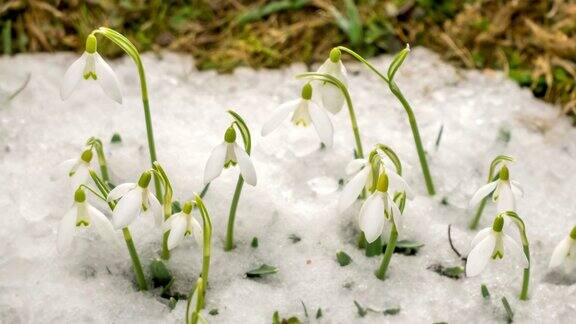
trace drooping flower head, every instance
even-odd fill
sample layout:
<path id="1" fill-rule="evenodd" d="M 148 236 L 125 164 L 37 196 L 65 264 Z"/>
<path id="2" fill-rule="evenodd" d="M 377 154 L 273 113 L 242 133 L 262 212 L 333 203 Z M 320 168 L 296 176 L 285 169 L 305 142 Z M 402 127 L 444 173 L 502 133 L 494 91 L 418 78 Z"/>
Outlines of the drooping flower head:
<path id="1" fill-rule="evenodd" d="M 116 205 L 113 212 L 113 218 L 112 222 L 115 229 L 121 229 L 127 227 L 135 220 L 137 216 L 142 215 L 146 217 L 150 216 L 154 217 L 156 226 L 161 226 L 162 222 L 162 208 L 158 200 L 148 187 L 152 178 L 151 171 L 144 171 L 140 177 L 138 183 L 128 183 L 120 184 L 108 193 L 107 201 L 111 202 L 120 199 Z"/>
<path id="2" fill-rule="evenodd" d="M 334 114 L 338 113 L 342 108 L 345 102 L 345 98 L 340 89 L 336 86 L 330 83 L 322 81 L 313 82 L 315 99 L 318 97 L 318 101 L 322 104 L 324 108 Z M 336 78 L 341 81 L 347 87 L 348 81 L 346 69 L 341 60 L 341 50 L 335 48 L 330 51 L 329 58 L 320 66 L 317 72 L 323 74 L 327 74 Z"/>
<path id="3" fill-rule="evenodd" d="M 71 187 L 74 191 L 81 185 L 86 183 L 90 176 L 89 174 L 91 166 L 90 167 L 93 156 L 92 148 L 89 147 L 82 151 L 80 157 L 66 160 L 61 163 L 56 167 L 50 177 L 54 179 L 60 178 L 64 173 L 69 181 Z"/>
<path id="4" fill-rule="evenodd" d="M 498 212 L 512 211 L 516 211 L 516 200 L 523 196 L 523 191 L 518 181 L 510 180 L 509 168 L 505 165 L 500 170 L 498 179 L 483 186 L 475 193 L 470 201 L 470 206 L 476 205 L 486 197 L 492 193 L 492 200 L 497 203 L 497 208 Z"/>
<path id="5" fill-rule="evenodd" d="M 169 230 L 168 245 L 168 249 L 172 249 L 180 244 L 186 236 L 192 235 L 196 241 L 198 245 L 202 245 L 203 234 L 202 227 L 192 214 L 193 210 L 193 205 L 191 201 L 186 201 L 183 206 L 181 211 L 170 216 L 165 222 L 163 226 L 165 232 Z"/>
<path id="6" fill-rule="evenodd" d="M 86 44 L 85 51 L 80 58 L 75 61 L 68 69 L 65 73 L 61 89 L 61 96 L 62 100 L 68 99 L 81 80 L 90 81 L 95 81 L 100 86 L 107 96 L 121 104 L 122 102 L 122 96 L 117 78 L 115 74 L 111 68 L 97 52 L 97 40 L 94 34 L 90 34 L 86 40 Z"/>
<path id="7" fill-rule="evenodd" d="M 574 226 L 569 235 L 559 243 L 553 251 L 549 265 L 549 268 L 554 268 L 564 264 L 564 270 L 568 273 L 572 271 L 576 266 L 576 226 Z"/>
<path id="8" fill-rule="evenodd" d="M 238 165 L 242 176 L 247 183 L 253 186 L 257 185 L 257 178 L 255 169 L 250 157 L 246 151 L 236 143 L 237 136 L 234 127 L 230 126 L 226 131 L 224 137 L 224 141 L 213 149 L 205 167 L 204 178 L 204 183 L 207 184 L 219 176 L 224 168 L 232 167 Z"/>
<path id="9" fill-rule="evenodd" d="M 333 127 L 329 117 L 325 110 L 311 100 L 313 89 L 309 82 L 302 87 L 301 98 L 287 102 L 279 106 L 268 121 L 264 125 L 261 132 L 262 136 L 266 136 L 274 130 L 292 113 L 291 121 L 294 125 L 306 127 L 313 124 L 320 139 L 324 144 L 330 147 L 333 143 Z"/>
<path id="10" fill-rule="evenodd" d="M 68 251 L 71 246 L 76 228 L 83 227 L 88 227 L 93 224 L 100 236 L 107 241 L 114 244 L 118 244 L 114 229 L 107 217 L 101 212 L 86 201 L 86 195 L 84 190 L 80 187 L 74 192 L 74 202 L 72 207 L 64 216 L 61 221 L 59 226 L 57 243 L 58 249 L 61 253 Z"/>
<path id="11" fill-rule="evenodd" d="M 529 267 L 529 261 L 524 252 L 518 243 L 503 231 L 504 223 L 504 218 L 500 215 L 495 218 L 492 226 L 484 229 L 479 232 L 472 241 L 472 249 L 467 257 L 466 270 L 466 276 L 470 277 L 480 274 L 486 267 L 490 261 L 496 261 L 505 257 L 506 251 L 516 259 L 519 263 L 525 269 Z"/>
<path id="12" fill-rule="evenodd" d="M 371 243 L 380 237 L 384 232 L 388 232 L 387 227 L 394 224 L 399 232 L 401 217 L 401 213 L 399 208 L 388 191 L 389 187 L 389 179 L 386 172 L 382 172 L 379 176 L 376 189 L 365 201 L 360 211 L 359 218 L 359 227 L 364 232 L 367 242 Z"/>

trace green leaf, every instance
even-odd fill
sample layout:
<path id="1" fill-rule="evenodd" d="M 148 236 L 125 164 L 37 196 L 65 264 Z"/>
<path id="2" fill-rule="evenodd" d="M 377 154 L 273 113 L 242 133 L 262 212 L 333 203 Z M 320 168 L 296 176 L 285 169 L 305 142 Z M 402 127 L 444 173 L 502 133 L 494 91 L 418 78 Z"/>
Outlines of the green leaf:
<path id="1" fill-rule="evenodd" d="M 275 324 L 281 324 L 280 319 L 280 317 L 278 311 L 275 311 L 273 314 L 272 323 Z"/>
<path id="2" fill-rule="evenodd" d="M 2 33 L 3 49 L 4 55 L 11 55 L 12 53 L 12 21 L 10 20 L 6 20 L 3 28 Z"/>
<path id="3" fill-rule="evenodd" d="M 209 315 L 210 315 L 214 316 L 219 314 L 219 313 L 218 309 L 212 309 L 209 311 Z"/>
<path id="4" fill-rule="evenodd" d="M 292 242 L 293 243 L 299 243 L 297 242 L 301 241 L 301 237 L 299 237 L 299 236 L 295 234 L 291 234 L 289 237 L 289 238 Z"/>
<path id="5" fill-rule="evenodd" d="M 444 267 L 444 266 L 440 264 L 436 264 L 429 267 L 427 268 L 429 269 L 439 274 L 439 275 L 447 277 L 456 280 L 461 278 L 464 273 L 464 269 L 462 266 L 448 267 Z"/>
<path id="6" fill-rule="evenodd" d="M 150 262 L 150 269 L 152 280 L 154 287 L 164 287 L 168 285 L 172 281 L 173 277 L 162 260 L 157 259 Z"/>
<path id="7" fill-rule="evenodd" d="M 481 292 L 484 299 L 486 299 L 490 298 L 490 294 L 488 289 L 486 285 L 485 284 L 481 284 Z"/>
<path id="8" fill-rule="evenodd" d="M 396 73 L 406 58 L 410 50 L 409 46 L 408 45 L 396 55 L 393 60 L 389 67 L 387 75 L 390 82 L 392 82 L 393 79 Z"/>
<path id="9" fill-rule="evenodd" d="M 322 317 L 323 315 L 321 307 L 320 309 L 319 307 L 316 313 L 316 319 L 318 319 Z"/>
<path id="10" fill-rule="evenodd" d="M 394 252 L 395 253 L 411 256 L 417 254 L 420 248 L 424 246 L 424 244 L 416 241 L 410 240 L 399 240 L 396 245 Z M 383 249 L 384 251 L 385 249 L 387 244 L 384 244 Z"/>
<path id="11" fill-rule="evenodd" d="M 170 297 L 168 304 L 169 309 L 172 310 L 174 309 L 178 301 L 179 300 L 173 297 Z"/>
<path id="12" fill-rule="evenodd" d="M 258 239 L 257 237 L 253 237 L 252 241 L 251 242 L 251 247 L 253 248 L 257 248 L 259 244 Z"/>
<path id="13" fill-rule="evenodd" d="M 338 262 L 342 267 L 345 266 L 349 265 L 352 261 L 351 257 L 349 255 L 342 251 L 338 251 L 340 252 L 337 252 L 336 257 Z"/>
<path id="14" fill-rule="evenodd" d="M 280 270 L 279 269 L 273 266 L 265 264 L 264 264 L 257 268 L 246 272 L 247 277 L 252 278 L 254 278 L 273 274 L 278 272 Z"/>
<path id="15" fill-rule="evenodd" d="M 172 212 L 175 213 L 181 212 L 182 210 L 180 202 L 176 200 L 172 202 Z"/>
<path id="16" fill-rule="evenodd" d="M 122 140 L 120 134 L 116 132 L 116 134 L 115 132 L 111 138 L 110 142 L 114 144 L 122 142 Z"/>
<path id="17" fill-rule="evenodd" d="M 502 297 L 502 299 L 501 300 L 507 315 L 507 319 L 508 323 L 512 323 L 513 321 L 514 314 L 511 308 L 509 303 L 506 298 L 507 297 Z"/>
<path id="18" fill-rule="evenodd" d="M 273 1 L 269 3 L 262 6 L 257 7 L 242 14 L 235 21 L 240 25 L 260 20 L 274 13 L 282 11 L 291 10 L 296 10 L 300 9 L 306 5 L 311 1 L 309 0 L 281 0 L 277 1 Z"/>
<path id="19" fill-rule="evenodd" d="M 386 315 L 397 315 L 400 311 L 401 310 L 400 307 L 396 307 L 398 308 L 391 308 L 384 310 L 383 314 Z"/>
<path id="20" fill-rule="evenodd" d="M 357 312 L 360 317 L 365 317 L 368 311 L 368 310 L 364 308 L 355 300 L 354 299 L 354 303 L 357 309 Z"/>

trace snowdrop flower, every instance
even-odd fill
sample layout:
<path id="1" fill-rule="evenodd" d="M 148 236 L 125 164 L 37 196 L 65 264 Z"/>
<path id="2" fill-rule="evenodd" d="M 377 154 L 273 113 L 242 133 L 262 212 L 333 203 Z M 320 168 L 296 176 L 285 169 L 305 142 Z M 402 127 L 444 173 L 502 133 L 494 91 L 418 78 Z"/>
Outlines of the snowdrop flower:
<path id="1" fill-rule="evenodd" d="M 344 186 L 343 190 L 338 203 L 338 208 L 341 213 L 354 203 L 364 188 L 368 189 L 372 188 L 373 176 L 372 168 L 369 161 L 365 159 L 354 159 L 345 167 L 345 172 L 348 176 L 352 176 L 351 180 Z M 380 165 L 380 170 L 388 175 L 390 190 L 392 192 L 400 192 L 404 191 L 408 194 L 412 191 L 406 182 L 401 176 L 397 174 L 395 170 L 387 166 L 382 162 Z M 381 156 L 382 161 L 384 161 L 386 157 Z M 385 153 L 381 152 L 378 152 L 379 155 Z"/>
<path id="2" fill-rule="evenodd" d="M 223 168 L 228 168 L 237 164 L 239 165 L 241 175 L 248 184 L 255 186 L 257 182 L 257 178 L 254 166 L 249 156 L 244 149 L 239 146 L 236 142 L 236 132 L 232 125 L 225 131 L 224 142 L 214 148 L 206 164 L 204 175 L 204 183 L 208 184 L 222 173 Z"/>
<path id="3" fill-rule="evenodd" d="M 164 224 L 164 232 L 170 231 L 167 243 L 170 250 L 179 245 L 186 236 L 192 235 L 198 244 L 201 245 L 203 240 L 202 227 L 192 214 L 193 207 L 191 202 L 187 200 L 184 204 L 181 212 L 171 215 Z"/>
<path id="4" fill-rule="evenodd" d="M 56 179 L 64 173 L 66 173 L 71 186 L 74 191 L 81 185 L 86 183 L 90 176 L 90 165 L 92 160 L 93 154 L 91 148 L 88 148 L 83 151 L 79 158 L 75 158 L 64 161 L 57 166 L 51 176 L 52 179 Z"/>
<path id="5" fill-rule="evenodd" d="M 312 86 L 307 82 L 302 89 L 301 98 L 287 102 L 279 106 L 268 121 L 264 125 L 261 132 L 262 136 L 266 136 L 276 129 L 288 115 L 292 112 L 292 116 L 291 120 L 294 125 L 308 127 L 312 122 L 321 141 L 328 146 L 332 146 L 333 142 L 333 127 L 327 113 L 319 106 L 311 100 L 312 96 Z"/>
<path id="6" fill-rule="evenodd" d="M 570 235 L 563 240 L 558 244 L 554 250 L 549 264 L 549 268 L 554 268 L 559 266 L 563 264 L 566 272 L 571 272 L 576 265 L 576 226 L 574 226 L 570 233 Z"/>
<path id="7" fill-rule="evenodd" d="M 345 98 L 340 89 L 334 85 L 327 82 L 317 81 L 319 82 L 314 82 L 314 94 L 319 96 L 320 101 L 325 109 L 334 114 L 338 113 L 342 108 L 345 102 Z M 327 74 L 336 78 L 342 82 L 346 87 L 348 82 L 346 69 L 341 60 L 341 51 L 336 48 L 331 50 L 329 57 L 318 69 L 317 73 Z"/>
<path id="8" fill-rule="evenodd" d="M 469 205 L 472 206 L 477 205 L 484 198 L 493 193 L 493 201 L 497 202 L 497 208 L 498 212 L 512 211 L 516 211 L 516 200 L 523 196 L 523 191 L 519 183 L 516 181 L 509 179 L 509 171 L 507 167 L 503 166 L 500 171 L 498 179 L 483 186 L 473 195 Z"/>
<path id="9" fill-rule="evenodd" d="M 115 101 L 122 104 L 122 97 L 118 81 L 115 74 L 111 68 L 97 52 L 97 38 L 91 33 L 86 40 L 86 44 L 85 51 L 80 58 L 75 61 L 68 69 L 65 74 L 61 89 L 61 96 L 62 100 L 68 99 L 81 80 L 93 80 L 97 82 L 106 94 L 108 96 Z"/>
<path id="10" fill-rule="evenodd" d="M 388 192 L 389 182 L 388 174 L 382 172 L 379 177 L 376 190 L 365 201 L 360 211 L 359 218 L 359 227 L 364 232 L 367 243 L 372 243 L 382 235 L 385 230 L 386 223 L 394 223 L 399 230 L 400 225 L 400 219 L 401 213 L 398 207 Z"/>
<path id="11" fill-rule="evenodd" d="M 492 227 L 485 228 L 476 235 L 471 244 L 473 247 L 467 258 L 466 269 L 466 276 L 471 277 L 480 274 L 486 267 L 490 260 L 502 259 L 505 254 L 505 245 L 507 251 L 517 259 L 518 259 L 521 266 L 526 270 L 529 266 L 529 262 L 520 245 L 512 238 L 503 232 L 504 220 L 503 216 L 497 216 L 494 220 Z"/>
<path id="12" fill-rule="evenodd" d="M 86 201 L 86 194 L 82 188 L 78 188 L 75 192 L 74 197 L 74 203 L 72 207 L 64 216 L 59 226 L 57 242 L 58 250 L 63 253 L 69 250 L 74 237 L 75 228 L 83 226 L 88 227 L 93 223 L 100 236 L 107 241 L 117 245 L 118 242 L 112 225 L 105 215 Z"/>
<path id="13" fill-rule="evenodd" d="M 145 171 L 141 176 L 137 184 L 133 183 L 125 183 L 119 185 L 109 192 L 107 199 L 109 202 L 120 199 L 115 207 L 113 211 L 113 222 L 114 228 L 119 229 L 125 228 L 133 222 L 137 216 L 141 214 L 145 216 L 149 215 L 154 217 L 156 226 L 162 225 L 162 208 L 157 198 L 150 191 L 148 187 L 151 179 L 151 171 Z"/>

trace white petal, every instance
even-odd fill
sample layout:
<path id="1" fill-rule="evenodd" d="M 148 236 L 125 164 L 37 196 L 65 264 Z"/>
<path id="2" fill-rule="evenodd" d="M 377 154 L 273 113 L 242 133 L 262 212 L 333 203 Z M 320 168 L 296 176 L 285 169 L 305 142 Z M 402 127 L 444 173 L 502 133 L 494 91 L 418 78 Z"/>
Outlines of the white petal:
<path id="1" fill-rule="evenodd" d="M 313 102 L 309 100 L 309 111 L 312 122 L 318 134 L 320 139 L 326 146 L 331 147 L 333 144 L 333 127 L 330 119 L 327 114 L 323 109 Z"/>
<path id="2" fill-rule="evenodd" d="M 264 125 L 262 128 L 261 133 L 262 136 L 266 136 L 278 127 L 282 122 L 282 121 L 286 119 L 291 111 L 294 111 L 299 104 L 302 99 L 296 99 L 284 103 L 277 108 L 275 110 L 270 118 Z"/>
<path id="3" fill-rule="evenodd" d="M 515 200 L 512 191 L 510 187 L 510 184 L 506 183 L 502 183 L 500 187 L 500 190 L 497 201 L 497 210 L 500 212 L 511 211 L 515 211 Z"/>
<path id="4" fill-rule="evenodd" d="M 571 244 L 571 239 L 568 237 L 564 239 L 555 247 L 550 260 L 549 267 L 550 268 L 558 267 L 559 266 L 566 261 L 566 258 L 569 252 Z"/>
<path id="5" fill-rule="evenodd" d="M 364 233 L 367 241 L 371 243 L 377 239 L 382 233 L 383 228 L 385 220 L 384 215 L 384 203 L 382 198 L 380 194 L 376 193 L 371 195 L 365 202 L 361 209 L 359 219 L 359 227 Z"/>
<path id="6" fill-rule="evenodd" d="M 499 180 L 497 180 L 484 185 L 479 189 L 476 192 L 471 199 L 468 207 L 472 207 L 478 204 L 481 200 L 489 195 L 495 189 L 498 184 Z"/>
<path id="7" fill-rule="evenodd" d="M 413 194 L 412 190 L 405 180 L 393 170 L 387 169 L 387 174 L 389 177 L 390 182 L 390 186 L 393 190 L 393 192 L 400 192 L 404 191 L 406 194 L 407 198 L 413 197 L 412 192 Z"/>
<path id="8" fill-rule="evenodd" d="M 114 209 L 112 222 L 115 229 L 121 229 L 130 225 L 139 214 L 141 209 L 142 203 L 142 191 L 140 187 L 138 187 L 133 190 L 129 191 L 126 195 L 121 198 Z"/>
<path id="9" fill-rule="evenodd" d="M 155 222 L 155 226 L 160 228 L 164 219 L 163 216 L 163 210 L 162 206 L 159 201 L 154 194 L 149 192 L 149 205 L 148 212 L 153 214 L 153 215 Z"/>
<path id="10" fill-rule="evenodd" d="M 253 186 L 257 185 L 257 178 L 255 169 L 249 155 L 237 144 L 234 142 L 233 147 L 239 166 L 241 174 L 245 181 L 249 184 Z"/>
<path id="11" fill-rule="evenodd" d="M 338 205 L 338 209 L 341 213 L 345 210 L 355 202 L 365 186 L 367 178 L 370 174 L 370 167 L 366 167 L 355 175 L 344 187 L 339 200 Z"/>
<path id="12" fill-rule="evenodd" d="M 125 195 L 127 192 L 137 187 L 135 183 L 124 183 L 117 186 L 109 192 L 108 196 L 107 197 L 107 201 L 110 202 L 118 199 Z"/>
<path id="13" fill-rule="evenodd" d="M 168 249 L 172 249 L 178 245 L 183 240 L 186 230 L 187 226 L 185 216 L 181 215 L 174 219 L 171 224 L 171 227 L 168 239 Z"/>
<path id="14" fill-rule="evenodd" d="M 320 85 L 317 89 L 320 93 L 322 100 L 322 104 L 324 108 L 333 114 L 338 113 L 342 108 L 345 102 L 345 98 L 340 89 L 336 86 L 329 83 L 325 83 Z"/>
<path id="15" fill-rule="evenodd" d="M 173 214 L 162 223 L 162 227 L 161 228 L 163 233 L 164 233 L 170 230 L 172 225 L 173 220 L 175 219 L 182 214 L 182 212 L 178 212 Z"/>
<path id="16" fill-rule="evenodd" d="M 54 167 L 50 174 L 50 178 L 53 182 L 54 181 L 60 178 L 66 177 L 66 179 L 69 175 L 69 173 L 72 169 L 79 161 L 78 159 L 69 159 L 60 163 Z"/>
<path id="17" fill-rule="evenodd" d="M 90 178 L 88 166 L 83 163 L 81 163 L 76 171 L 70 178 L 70 183 L 72 187 L 72 189 L 76 190 L 81 185 L 86 184 L 89 178 Z"/>
<path id="18" fill-rule="evenodd" d="M 514 196 L 518 198 L 523 197 L 524 193 L 523 189 L 518 181 L 512 180 L 510 181 L 511 185 L 511 188 L 514 195 Z"/>
<path id="19" fill-rule="evenodd" d="M 115 74 L 112 69 L 97 52 L 94 54 L 95 62 L 95 67 L 97 78 L 98 83 L 106 94 L 112 99 L 120 104 L 122 103 L 122 95 L 120 89 L 119 83 Z"/>
<path id="20" fill-rule="evenodd" d="M 400 233 L 402 225 L 402 214 L 398 206 L 388 194 L 389 203 L 389 207 L 392 213 L 392 219 L 396 226 L 398 232 Z"/>
<path id="21" fill-rule="evenodd" d="M 492 234 L 487 236 L 475 246 L 469 254 L 467 258 L 466 267 L 466 276 L 469 277 L 475 276 L 481 273 L 484 269 L 490 260 L 495 247 L 496 239 L 495 235 Z"/>
<path id="22" fill-rule="evenodd" d="M 81 80 L 83 79 L 83 73 L 85 66 L 88 53 L 84 52 L 81 57 L 72 63 L 65 73 L 64 76 L 60 91 L 61 99 L 64 100 L 68 99 L 73 91 Z"/>
<path id="23" fill-rule="evenodd" d="M 351 161 L 350 161 L 345 168 L 345 171 L 346 175 L 350 176 L 354 175 L 358 172 L 368 164 L 368 161 L 365 159 L 355 159 Z"/>
<path id="24" fill-rule="evenodd" d="M 113 244 L 119 248 L 120 244 L 116 236 L 115 231 L 111 223 L 105 215 L 93 206 L 89 205 L 88 210 L 90 218 L 99 234 L 103 239 L 112 244 Z"/>
<path id="25" fill-rule="evenodd" d="M 58 231 L 57 244 L 58 249 L 60 253 L 64 253 L 68 251 L 71 245 L 73 239 L 76 226 L 77 207 L 75 203 L 72 208 L 65 214 L 60 223 Z"/>
<path id="26" fill-rule="evenodd" d="M 207 184 L 220 175 L 223 169 L 227 150 L 227 145 L 225 141 L 217 146 L 213 149 L 209 158 L 206 164 L 204 172 L 204 184 Z"/>
<path id="27" fill-rule="evenodd" d="M 491 234 L 492 232 L 492 227 L 486 227 L 478 232 L 473 239 L 471 243 L 471 247 L 473 248 L 475 246 L 487 236 Z"/>
<path id="28" fill-rule="evenodd" d="M 504 244 L 506 248 L 513 256 L 516 260 L 518 260 L 520 265 L 525 269 L 529 267 L 529 262 L 522 248 L 516 241 L 506 234 L 502 232 Z"/>
<path id="29" fill-rule="evenodd" d="M 202 246 L 203 242 L 203 230 L 199 222 L 192 216 L 190 222 L 190 224 L 192 228 L 192 235 L 193 235 L 196 242 L 199 246 Z"/>

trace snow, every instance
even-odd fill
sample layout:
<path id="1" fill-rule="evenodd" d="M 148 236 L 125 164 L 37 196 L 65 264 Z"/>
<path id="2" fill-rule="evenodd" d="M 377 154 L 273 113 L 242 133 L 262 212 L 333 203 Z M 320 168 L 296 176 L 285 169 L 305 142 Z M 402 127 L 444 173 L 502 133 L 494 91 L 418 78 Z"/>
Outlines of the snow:
<path id="1" fill-rule="evenodd" d="M 235 233 L 237 248 L 228 254 L 222 250 L 228 211 L 237 176 L 237 168 L 225 171 L 212 185 L 205 201 L 214 223 L 213 253 L 206 310 L 218 309 L 219 315 L 205 315 L 213 323 L 269 323 L 275 309 L 285 318 L 295 315 L 306 321 L 302 304 L 306 305 L 311 323 L 318 307 L 323 311 L 322 323 L 428 322 L 494 322 L 506 320 L 500 298 L 505 296 L 511 304 L 517 323 L 569 323 L 576 315 L 576 277 L 547 269 L 550 253 L 575 223 L 573 189 L 576 185 L 576 131 L 555 108 L 532 97 L 529 89 L 521 89 L 502 74 L 490 71 L 461 71 L 441 62 L 436 55 L 425 49 L 414 48 L 396 79 L 415 111 L 438 193 L 435 197 L 427 197 L 410 129 L 404 111 L 384 85 L 361 65 L 348 63 L 351 91 L 366 152 L 379 142 L 390 145 L 402 159 L 406 179 L 417 194 L 407 205 L 401 238 L 425 243 L 416 256 L 393 255 L 386 282 L 374 278 L 381 257 L 367 258 L 355 246 L 359 202 L 342 214 L 337 214 L 338 182 L 344 175 L 344 167 L 352 158 L 353 138 L 346 110 L 332 117 L 335 128 L 335 147 L 321 150 L 314 130 L 293 127 L 288 121 L 266 138 L 260 136 L 260 127 L 278 104 L 298 97 L 302 82 L 292 77 L 306 68 L 299 63 L 282 70 L 252 70 L 244 67 L 229 75 L 195 71 L 190 57 L 169 53 L 144 55 L 159 159 L 172 179 L 177 199 L 184 200 L 202 189 L 203 168 L 212 148 L 221 142 L 230 120 L 225 111 L 232 108 L 245 118 L 253 134 L 253 159 L 258 175 L 258 186 L 244 186 L 239 206 Z M 59 99 L 59 87 L 64 71 L 76 56 L 66 53 L 15 56 L 0 58 L 0 89 L 16 89 L 31 71 L 31 83 L 15 99 L 0 106 L 0 243 L 0 323 L 183 323 L 185 308 L 183 300 L 171 311 L 157 291 L 136 292 L 129 256 L 125 248 L 118 250 L 108 245 L 91 229 L 77 233 L 72 253 L 60 256 L 56 249 L 57 226 L 73 200 L 63 181 L 49 181 L 50 170 L 61 161 L 78 156 L 88 136 L 103 138 L 114 183 L 133 182 L 149 164 L 137 73 L 128 57 L 111 63 L 122 85 L 125 103 L 121 106 L 104 96 L 100 88 L 83 83 L 66 103 Z M 490 160 L 500 153 L 518 158 L 511 168 L 511 178 L 522 182 L 526 193 L 517 210 L 526 223 L 533 256 L 529 302 L 518 301 L 522 273 L 514 261 L 506 258 L 477 277 L 452 280 L 427 269 L 431 265 L 457 266 L 463 264 L 449 246 L 446 227 L 451 223 L 454 245 L 465 254 L 475 233 L 466 227 L 474 211 L 466 208 L 471 195 L 484 183 Z M 187 293 L 201 270 L 201 250 L 189 238 L 173 254 L 168 266 L 176 277 L 175 290 Z M 130 228 L 147 273 L 149 261 L 158 256 L 161 234 L 150 219 L 140 219 Z M 244 273 L 264 263 L 278 267 L 280 272 L 261 279 L 246 279 Z M 397 316 L 371 312 L 361 319 L 353 302 L 378 310 L 401 307 Z M 340 268 L 335 254 L 342 249 L 354 259 L 350 265 Z M 489 226 L 494 213 L 494 205 L 489 203 L 479 228 Z M 371 61 L 384 72 L 391 58 L 385 55 Z M 493 297 L 487 302 L 482 299 L 479 284 L 486 283 Z M 108 143 L 114 132 L 122 134 L 122 144 Z M 434 144 L 441 125 L 445 128 L 438 149 Z M 502 130 L 511 132 L 509 143 L 502 139 Z M 253 236 L 259 239 L 258 249 L 249 246 Z M 293 233 L 302 239 L 294 244 L 290 237 Z"/>

